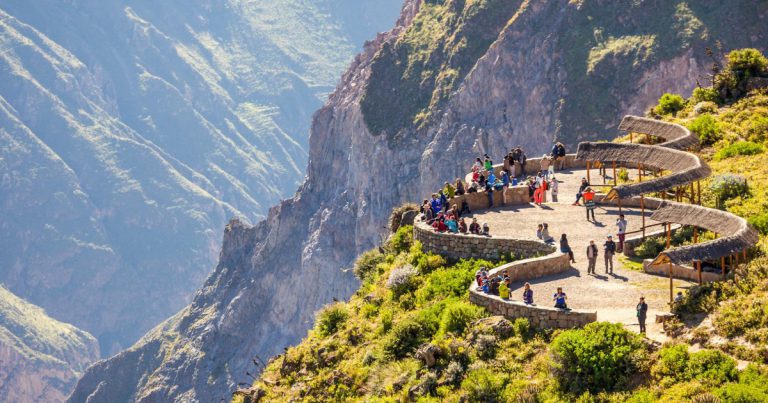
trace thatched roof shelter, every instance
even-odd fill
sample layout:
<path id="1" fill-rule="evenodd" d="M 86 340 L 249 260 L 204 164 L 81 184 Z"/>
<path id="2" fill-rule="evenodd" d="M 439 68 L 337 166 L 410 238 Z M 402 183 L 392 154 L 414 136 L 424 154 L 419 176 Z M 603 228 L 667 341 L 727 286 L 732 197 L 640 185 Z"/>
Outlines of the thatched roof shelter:
<path id="1" fill-rule="evenodd" d="M 648 193 L 659 192 L 708 177 L 711 173 L 711 169 L 694 154 L 665 147 L 633 144 L 581 142 L 578 147 L 576 158 L 580 160 L 611 161 L 636 164 L 640 163 L 646 166 L 671 171 L 671 174 L 637 183 L 616 186 L 606 195 L 606 199 L 629 198 Z"/>
<path id="2" fill-rule="evenodd" d="M 702 206 L 665 201 L 652 215 L 651 219 L 661 222 L 667 222 L 700 227 L 719 234 L 719 238 L 711 241 L 665 250 L 654 260 L 654 264 L 671 262 L 675 264 L 689 263 L 695 259 L 700 260 L 714 259 L 740 252 L 754 245 L 758 240 L 758 233 L 742 218 L 727 212 Z"/>
<path id="3" fill-rule="evenodd" d="M 664 139 L 664 142 L 657 145 L 665 147 L 681 150 L 693 148 L 699 144 L 699 139 L 683 126 L 648 118 L 627 115 L 622 120 L 619 126 L 619 130 L 636 133 L 646 134 L 655 136 Z"/>

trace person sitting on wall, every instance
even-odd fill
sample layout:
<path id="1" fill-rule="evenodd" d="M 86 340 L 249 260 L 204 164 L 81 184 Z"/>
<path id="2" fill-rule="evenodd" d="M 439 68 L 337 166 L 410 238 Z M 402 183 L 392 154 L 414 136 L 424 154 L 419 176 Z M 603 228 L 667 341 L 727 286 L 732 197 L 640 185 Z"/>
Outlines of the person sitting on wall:
<path id="1" fill-rule="evenodd" d="M 433 214 L 438 215 L 436 214 L 442 211 L 442 203 L 437 194 L 432 194 L 431 206 L 432 208 Z"/>
<path id="2" fill-rule="evenodd" d="M 494 204 L 493 201 L 493 195 L 494 191 L 493 190 L 492 184 L 490 181 L 486 183 L 486 187 L 485 190 L 487 194 L 489 208 L 492 208 Z"/>
<path id="3" fill-rule="evenodd" d="M 480 288 L 482 287 L 482 269 L 478 269 L 475 274 L 476 281 L 479 289 Z"/>
<path id="4" fill-rule="evenodd" d="M 487 222 L 484 222 L 482 226 L 482 235 L 486 236 L 490 236 L 490 231 L 489 226 Z"/>
<path id="5" fill-rule="evenodd" d="M 566 149 L 563 143 L 559 142 L 557 142 L 557 154 L 556 161 L 559 168 L 557 168 L 555 164 L 553 164 L 552 168 L 554 173 L 554 169 L 559 169 L 560 170 L 564 169 L 565 162 L 566 158 Z"/>
<path id="6" fill-rule="evenodd" d="M 536 235 L 538 239 L 543 240 L 543 224 L 538 224 Z"/>
<path id="7" fill-rule="evenodd" d="M 482 169 L 483 165 L 482 159 L 478 157 L 473 165 L 472 170 L 474 172 L 478 172 Z"/>
<path id="8" fill-rule="evenodd" d="M 509 175 L 511 172 L 512 167 L 513 163 L 509 154 L 504 156 L 503 163 L 502 172 L 506 172 Z"/>
<path id="9" fill-rule="evenodd" d="M 524 286 L 523 297 L 523 301 L 525 304 L 532 305 L 534 304 L 533 293 L 530 283 L 526 282 Z"/>
<path id="10" fill-rule="evenodd" d="M 490 280 L 490 294 L 495 295 L 499 295 L 499 291 L 500 281 L 497 276 Z"/>
<path id="11" fill-rule="evenodd" d="M 447 211 L 449 207 L 448 201 L 448 197 L 446 195 L 443 191 L 444 190 L 439 190 L 438 192 L 443 210 L 443 211 Z"/>
<path id="12" fill-rule="evenodd" d="M 462 200 L 462 203 L 460 212 L 461 216 L 467 215 L 471 214 L 471 212 L 467 201 L 466 200 Z"/>
<path id="13" fill-rule="evenodd" d="M 449 209 L 449 215 L 453 215 L 454 218 L 457 219 L 461 217 L 461 214 L 456 204 L 453 204 L 451 207 L 450 211 Z"/>
<path id="14" fill-rule="evenodd" d="M 479 186 L 478 182 L 475 180 L 474 179 L 469 187 L 468 186 L 467 193 L 469 194 L 478 192 Z"/>
<path id="15" fill-rule="evenodd" d="M 443 188 L 443 193 L 446 195 L 447 199 L 452 199 L 455 195 L 456 190 L 450 183 L 446 181 Z"/>
<path id="16" fill-rule="evenodd" d="M 455 190 L 456 188 L 455 194 L 459 196 L 463 195 L 466 193 L 464 184 L 462 180 L 458 178 L 457 178 L 455 182 Z"/>
<path id="17" fill-rule="evenodd" d="M 486 153 L 484 156 L 484 167 L 486 171 L 488 171 L 492 170 L 493 166 L 493 163 L 489 156 Z"/>
<path id="18" fill-rule="evenodd" d="M 465 220 L 462 216 L 462 218 L 460 218 L 458 225 L 459 232 L 463 234 L 466 234 L 468 230 L 468 228 Z"/>
<path id="19" fill-rule="evenodd" d="M 509 288 L 506 282 L 502 281 L 499 285 L 498 287 L 499 293 L 499 297 L 505 300 L 509 300 Z"/>
<path id="20" fill-rule="evenodd" d="M 471 223 L 469 227 L 469 230 L 471 234 L 480 235 L 481 229 L 480 225 L 478 223 L 476 218 L 473 218 Z"/>
<path id="21" fill-rule="evenodd" d="M 581 184 L 579 188 L 579 190 L 576 196 L 576 199 L 573 205 L 576 206 L 580 205 L 580 199 L 582 198 L 583 194 L 583 193 L 590 185 L 586 178 L 581 177 Z"/>
<path id="22" fill-rule="evenodd" d="M 569 256 L 571 263 L 575 263 L 574 254 L 568 243 L 567 236 L 564 232 L 561 236 L 560 243 L 560 249 L 561 253 L 567 254 Z"/>
<path id="23" fill-rule="evenodd" d="M 444 232 L 448 229 L 445 223 L 445 219 L 443 213 L 438 213 L 437 217 L 434 221 L 432 225 L 436 232 Z"/>
<path id="24" fill-rule="evenodd" d="M 567 296 L 566 295 L 563 291 L 561 287 L 557 287 L 557 292 L 553 295 L 553 299 L 555 302 L 554 308 L 564 309 L 568 309 L 566 301 L 567 300 Z"/>
<path id="25" fill-rule="evenodd" d="M 488 294 L 490 291 L 490 282 L 488 278 L 486 277 L 484 277 L 482 281 L 482 289 L 484 293 Z"/>
<path id="26" fill-rule="evenodd" d="M 478 185 L 479 189 L 478 190 L 482 189 L 486 187 L 486 178 L 484 174 L 482 173 L 481 172 L 477 180 Z"/>
<path id="27" fill-rule="evenodd" d="M 549 234 L 548 225 L 547 223 L 543 223 L 542 226 L 542 237 L 541 239 L 546 243 L 554 243 L 554 238 Z"/>
<path id="28" fill-rule="evenodd" d="M 446 219 L 445 224 L 449 232 L 454 233 L 458 233 L 459 229 L 458 228 L 458 224 L 455 217 L 453 215 L 449 215 L 448 219 Z"/>
<path id="29" fill-rule="evenodd" d="M 423 211 L 424 220 L 426 223 L 431 225 L 433 223 L 435 216 L 429 203 L 427 202 L 426 202 L 423 207 Z"/>

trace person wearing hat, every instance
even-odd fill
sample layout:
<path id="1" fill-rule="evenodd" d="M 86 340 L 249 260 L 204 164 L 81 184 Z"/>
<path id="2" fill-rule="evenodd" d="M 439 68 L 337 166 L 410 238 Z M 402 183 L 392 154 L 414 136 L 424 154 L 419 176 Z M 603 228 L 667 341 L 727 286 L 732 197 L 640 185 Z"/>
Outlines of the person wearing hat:
<path id="1" fill-rule="evenodd" d="M 645 302 L 644 297 L 641 296 L 638 303 L 636 307 L 637 315 L 640 328 L 640 333 L 646 334 L 646 323 L 645 325 L 646 320 L 648 307 Z"/>
<path id="2" fill-rule="evenodd" d="M 588 259 L 588 274 L 595 274 L 595 267 L 599 252 L 594 240 L 593 239 L 589 241 L 586 254 Z"/>
<path id="3" fill-rule="evenodd" d="M 587 187 L 583 193 L 584 203 L 586 210 L 587 220 L 590 221 L 590 212 L 592 216 L 592 221 L 597 222 L 595 216 L 594 210 L 596 209 L 596 205 L 594 199 L 596 193 L 592 189 L 591 187 Z"/>
<path id="4" fill-rule="evenodd" d="M 605 273 L 609 274 L 613 274 L 613 257 L 615 253 L 616 249 L 616 245 L 611 235 L 608 235 L 604 245 L 605 272 Z"/>
<path id="5" fill-rule="evenodd" d="M 577 193 L 575 202 L 572 205 L 576 206 L 581 204 L 579 202 L 583 195 L 583 193 L 590 185 L 586 178 L 582 177 L 581 182 L 578 193 Z"/>

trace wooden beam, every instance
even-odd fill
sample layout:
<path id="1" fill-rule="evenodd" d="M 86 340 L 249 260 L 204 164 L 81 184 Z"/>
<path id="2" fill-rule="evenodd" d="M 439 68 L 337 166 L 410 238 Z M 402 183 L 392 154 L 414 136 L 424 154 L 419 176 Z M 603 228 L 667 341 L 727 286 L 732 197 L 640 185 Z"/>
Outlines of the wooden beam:
<path id="1" fill-rule="evenodd" d="M 667 236 L 666 249 L 669 249 L 671 245 L 671 223 L 667 223 Z"/>
<path id="2" fill-rule="evenodd" d="M 613 176 L 614 186 L 617 186 L 617 178 L 616 165 L 616 161 L 613 161 L 612 164 L 613 172 Z"/>
<path id="3" fill-rule="evenodd" d="M 696 261 L 696 265 L 698 273 L 698 284 L 701 285 L 703 284 L 702 275 L 702 264 L 701 260 Z"/>
<path id="4" fill-rule="evenodd" d="M 693 244 L 698 243 L 698 228 L 695 226 L 694 225 L 693 232 Z"/>
<path id="5" fill-rule="evenodd" d="M 643 239 L 644 239 L 646 235 L 645 231 L 646 227 L 645 218 L 645 212 L 644 197 L 641 193 L 640 198 L 641 213 L 642 225 L 642 235 Z"/>
<path id="6" fill-rule="evenodd" d="M 591 161 L 589 160 L 587 160 L 587 165 L 586 163 L 587 171 L 587 182 L 591 184 L 590 177 L 591 165 Z"/>
<path id="7" fill-rule="evenodd" d="M 723 256 L 721 256 L 721 267 L 722 279 L 724 280 L 726 279 L 725 264 L 725 257 Z"/>
<path id="8" fill-rule="evenodd" d="M 670 307 L 672 310 L 673 306 L 674 296 L 673 285 L 672 264 L 671 260 L 668 264 L 669 277 L 670 297 Z"/>

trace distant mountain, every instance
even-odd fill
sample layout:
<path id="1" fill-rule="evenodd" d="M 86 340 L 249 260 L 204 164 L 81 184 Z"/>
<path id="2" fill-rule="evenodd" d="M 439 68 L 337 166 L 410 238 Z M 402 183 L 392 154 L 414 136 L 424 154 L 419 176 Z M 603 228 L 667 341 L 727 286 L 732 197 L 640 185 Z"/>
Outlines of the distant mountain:
<path id="1" fill-rule="evenodd" d="M 149 1 L 83 0 L 47 1 L 5 0 L 0 5 L 0 261 L 0 280 L 17 294 L 45 308 L 54 317 L 71 323 L 98 336 L 104 354 L 114 353 L 187 304 L 193 292 L 216 264 L 225 220 L 235 215 L 250 223 L 264 218 L 268 207 L 293 193 L 305 174 L 309 121 L 365 39 L 390 26 L 399 12 L 399 0 L 259 0 L 175 0 Z"/>
<path id="2" fill-rule="evenodd" d="M 88 365 L 99 357 L 97 340 L 86 332 L 80 330 L 71 325 L 59 322 L 47 316 L 43 310 L 15 296 L 4 287 L 0 285 L 0 402 L 57 402 L 65 399 L 78 378 Z"/>

